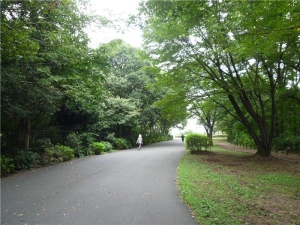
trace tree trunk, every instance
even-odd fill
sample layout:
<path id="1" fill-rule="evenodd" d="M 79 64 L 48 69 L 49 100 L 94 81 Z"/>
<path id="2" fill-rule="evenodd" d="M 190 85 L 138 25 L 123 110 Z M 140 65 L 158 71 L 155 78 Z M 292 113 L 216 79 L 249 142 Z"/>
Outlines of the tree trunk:
<path id="1" fill-rule="evenodd" d="M 120 136 L 120 126 L 118 123 L 116 126 L 116 135 L 115 133 L 116 138 L 119 138 Z"/>
<path id="2" fill-rule="evenodd" d="M 262 138 L 258 139 L 254 139 L 254 141 L 257 147 L 257 151 L 256 154 L 263 157 L 270 157 L 271 155 L 272 145 L 271 141 L 272 142 L 271 138 L 260 137 Z"/>
<path id="3" fill-rule="evenodd" d="M 257 151 L 256 154 L 260 156 L 267 157 L 271 156 L 272 144 L 273 136 L 273 132 L 268 133 L 269 130 L 265 118 L 258 118 L 258 114 L 256 117 L 253 117 L 258 126 L 260 136 L 258 136 L 256 132 L 251 125 L 249 121 L 239 107 L 236 101 L 233 97 L 232 95 L 228 95 L 229 99 L 234 107 L 237 114 L 241 120 L 242 124 L 245 126 L 248 131 L 249 134 L 253 139 L 257 147 Z"/>
<path id="4" fill-rule="evenodd" d="M 153 135 L 153 127 L 150 123 L 149 127 L 150 131 L 150 136 L 152 139 Z"/>
<path id="5" fill-rule="evenodd" d="M 26 123 L 25 127 L 25 131 L 24 144 L 24 149 L 27 150 L 29 149 L 30 133 L 30 118 L 26 118 L 25 123 Z"/>

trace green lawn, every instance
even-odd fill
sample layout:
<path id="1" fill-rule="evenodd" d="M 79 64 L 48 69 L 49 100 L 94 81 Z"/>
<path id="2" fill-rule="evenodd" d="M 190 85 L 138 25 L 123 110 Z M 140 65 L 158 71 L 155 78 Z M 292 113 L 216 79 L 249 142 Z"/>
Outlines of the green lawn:
<path id="1" fill-rule="evenodd" d="M 286 224 L 300 224 L 300 165 L 281 160 L 273 159 L 264 159 L 253 156 L 248 153 L 235 152 L 214 146 L 210 152 L 192 155 L 188 152 L 181 160 L 178 171 L 178 184 L 180 188 L 180 193 L 182 198 L 190 207 L 198 221 L 201 225 L 212 224 Z"/>

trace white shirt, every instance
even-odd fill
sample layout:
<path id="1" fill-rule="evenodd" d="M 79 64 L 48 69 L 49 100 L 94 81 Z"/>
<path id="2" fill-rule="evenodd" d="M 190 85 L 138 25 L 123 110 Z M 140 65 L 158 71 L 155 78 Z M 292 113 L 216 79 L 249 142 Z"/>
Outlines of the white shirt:
<path id="1" fill-rule="evenodd" d="M 137 140 L 137 143 L 140 143 L 138 144 L 142 143 L 142 138 L 140 136 Z"/>

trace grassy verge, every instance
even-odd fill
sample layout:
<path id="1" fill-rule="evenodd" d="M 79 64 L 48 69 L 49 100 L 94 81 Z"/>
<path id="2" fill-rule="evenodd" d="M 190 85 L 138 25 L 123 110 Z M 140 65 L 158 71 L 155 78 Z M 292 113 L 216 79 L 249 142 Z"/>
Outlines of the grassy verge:
<path id="1" fill-rule="evenodd" d="M 264 159 L 253 156 L 248 153 L 235 152 L 214 146 L 210 152 L 198 154 L 191 154 L 187 153 L 181 160 L 178 171 L 178 184 L 180 188 L 180 193 L 182 198 L 190 207 L 198 221 L 201 225 L 216 224 L 291 224 L 300 224 L 300 165 L 282 160 L 272 159 Z"/>

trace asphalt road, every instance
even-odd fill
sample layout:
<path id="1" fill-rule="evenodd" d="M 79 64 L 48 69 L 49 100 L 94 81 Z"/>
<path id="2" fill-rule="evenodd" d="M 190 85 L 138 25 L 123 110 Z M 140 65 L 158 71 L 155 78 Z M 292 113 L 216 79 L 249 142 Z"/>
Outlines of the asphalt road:
<path id="1" fill-rule="evenodd" d="M 176 171 L 180 159 L 184 154 L 184 146 L 180 139 L 173 140 L 145 146 L 139 151 L 135 148 L 102 155 L 83 158 L 55 165 L 21 173 L 1 179 L 1 225 L 36 224 L 42 225 L 71 224 L 87 225 L 94 224 L 177 224 L 183 225 L 188 224 L 197 225 L 188 208 L 178 197 L 178 189 L 176 185 Z"/>

